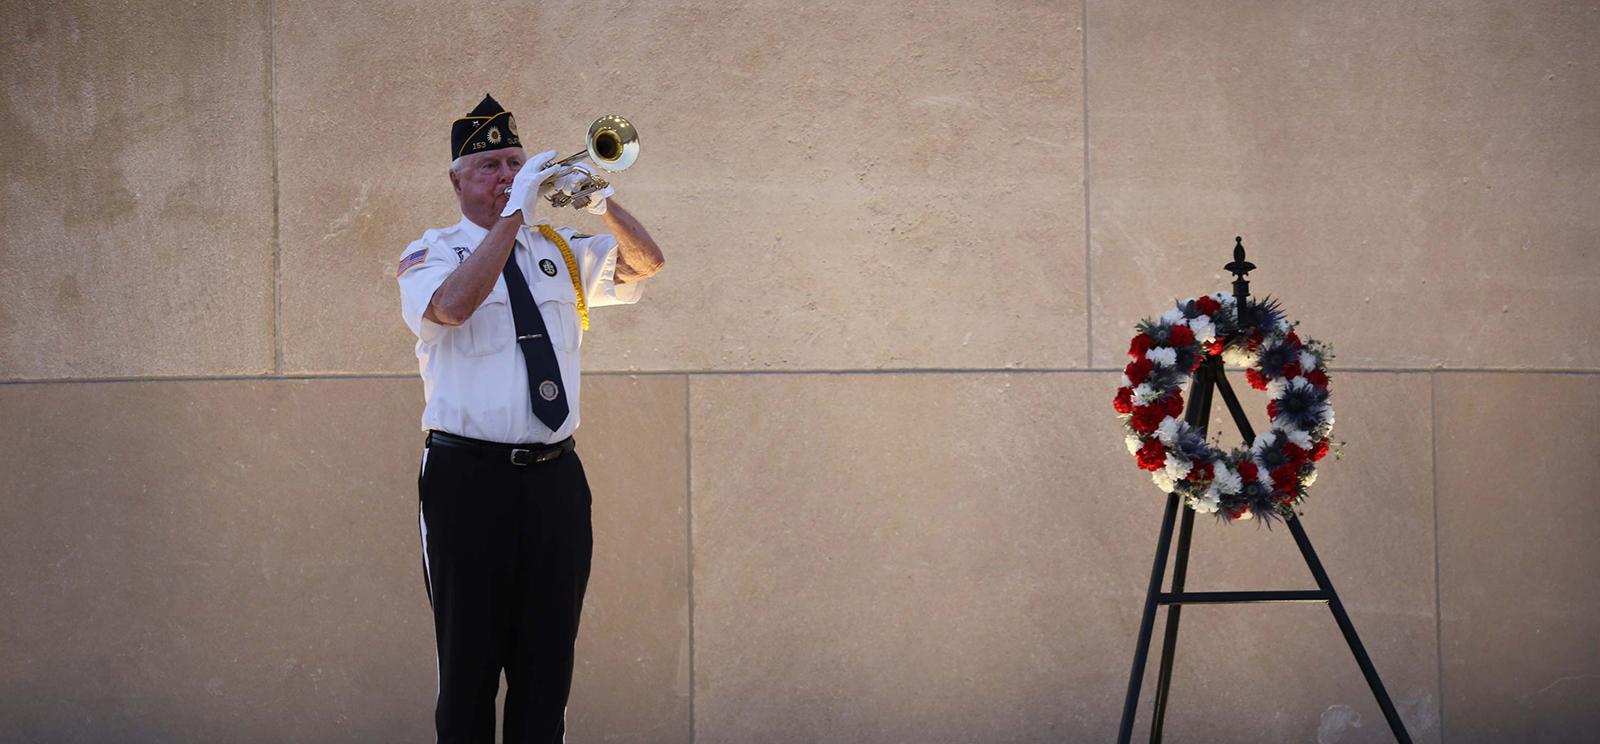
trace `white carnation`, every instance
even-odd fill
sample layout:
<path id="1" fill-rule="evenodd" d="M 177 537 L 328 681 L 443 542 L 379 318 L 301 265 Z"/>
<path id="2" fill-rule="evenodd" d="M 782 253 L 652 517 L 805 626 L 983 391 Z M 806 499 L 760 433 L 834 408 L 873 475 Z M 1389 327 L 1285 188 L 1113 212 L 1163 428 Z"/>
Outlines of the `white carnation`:
<path id="1" fill-rule="evenodd" d="M 1160 317 L 1161 322 L 1168 324 L 1174 325 L 1184 318 L 1181 310 L 1175 307 L 1173 307 L 1162 314 Z"/>
<path id="2" fill-rule="evenodd" d="M 1285 431 L 1286 439 L 1302 449 L 1309 450 L 1312 448 L 1313 444 L 1309 433 L 1298 429 L 1289 429 Z"/>
<path id="3" fill-rule="evenodd" d="M 1171 416 L 1167 416 L 1161 421 L 1155 433 L 1158 439 L 1165 445 L 1169 447 L 1175 446 L 1177 442 L 1179 433 L 1184 423 L 1182 420 Z"/>
<path id="4" fill-rule="evenodd" d="M 1314 484 L 1317 478 L 1317 472 L 1314 468 L 1304 479 L 1303 484 L 1305 487 L 1309 487 Z"/>
<path id="5" fill-rule="evenodd" d="M 1174 491 L 1176 487 L 1175 480 L 1166 474 L 1164 470 L 1159 470 L 1152 473 L 1152 480 L 1163 492 L 1170 493 Z"/>
<path id="6" fill-rule="evenodd" d="M 1211 294 L 1212 298 L 1222 304 L 1230 306 L 1236 304 L 1236 300 L 1233 294 L 1219 291 Z"/>
<path id="7" fill-rule="evenodd" d="M 1201 343 L 1207 343 L 1213 341 L 1216 337 L 1215 330 L 1215 326 L 1209 318 L 1203 316 L 1193 319 L 1190 323 L 1190 327 L 1194 334 L 1197 341 Z"/>
<path id="8" fill-rule="evenodd" d="M 1192 468 L 1189 461 L 1180 457 L 1172 456 L 1170 452 L 1165 462 L 1164 471 L 1167 476 L 1174 481 L 1180 480 L 1187 476 Z"/>
<path id="9" fill-rule="evenodd" d="M 1161 391 L 1154 389 L 1147 383 L 1142 383 L 1132 389 L 1132 403 L 1137 406 L 1144 406 L 1161 395 Z"/>
<path id="10" fill-rule="evenodd" d="M 1238 367 L 1253 367 L 1257 360 L 1258 354 L 1246 349 L 1243 342 L 1223 348 L 1223 360 L 1228 365 Z"/>
<path id="11" fill-rule="evenodd" d="M 1191 506 L 1196 512 L 1206 514 L 1214 513 L 1218 511 L 1220 500 L 1219 494 L 1215 486 L 1205 492 L 1202 496 L 1196 497 L 1191 501 Z"/>
<path id="12" fill-rule="evenodd" d="M 1315 357 L 1303 349 L 1299 353 L 1299 365 L 1304 372 L 1309 372 L 1315 369 L 1316 363 Z"/>
<path id="13" fill-rule="evenodd" d="M 1222 494 L 1236 494 L 1242 490 L 1243 485 L 1241 476 L 1234 470 L 1219 462 L 1214 468 L 1215 474 L 1212 486 L 1212 490 Z"/>
<path id="14" fill-rule="evenodd" d="M 1153 348 L 1145 352 L 1145 357 L 1154 364 L 1167 367 L 1175 366 L 1176 362 L 1176 350 L 1168 347 Z"/>
<path id="15" fill-rule="evenodd" d="M 1142 446 L 1142 440 L 1136 435 L 1129 434 L 1125 436 L 1125 444 L 1130 454 L 1136 454 Z"/>
<path id="16" fill-rule="evenodd" d="M 1268 382 L 1266 386 L 1266 392 L 1269 398 L 1274 400 L 1282 398 L 1290 386 L 1290 382 L 1283 378 L 1277 378 Z"/>

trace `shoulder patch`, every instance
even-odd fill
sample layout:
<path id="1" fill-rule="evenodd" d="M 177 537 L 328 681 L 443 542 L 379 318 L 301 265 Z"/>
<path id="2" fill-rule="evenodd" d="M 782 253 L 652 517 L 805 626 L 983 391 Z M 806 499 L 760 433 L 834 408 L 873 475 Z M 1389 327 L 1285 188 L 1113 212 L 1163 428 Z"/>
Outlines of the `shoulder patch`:
<path id="1" fill-rule="evenodd" d="M 452 249 L 458 257 L 458 263 L 462 263 L 472 254 L 472 249 L 462 246 L 452 247 Z"/>
<path id="2" fill-rule="evenodd" d="M 424 262 L 429 252 L 429 248 L 422 248 L 403 257 L 400 261 L 396 271 L 396 277 L 400 276 L 410 269 Z"/>

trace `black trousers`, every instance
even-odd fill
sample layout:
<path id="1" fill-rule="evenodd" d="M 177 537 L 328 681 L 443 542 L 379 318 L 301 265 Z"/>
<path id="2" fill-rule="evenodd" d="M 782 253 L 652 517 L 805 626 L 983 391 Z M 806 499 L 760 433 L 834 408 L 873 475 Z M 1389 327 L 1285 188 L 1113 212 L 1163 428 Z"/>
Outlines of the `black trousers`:
<path id="1" fill-rule="evenodd" d="M 548 462 L 516 466 L 502 453 L 434 444 L 425 450 L 419 484 L 424 576 L 434 617 L 438 660 L 438 692 L 435 719 L 439 743 L 491 743 L 495 732 L 495 705 L 502 668 L 507 682 L 504 718 L 504 742 L 551 744 L 564 741 L 565 714 L 574 664 L 574 648 L 592 557 L 591 496 L 580 459 L 574 450 Z"/>

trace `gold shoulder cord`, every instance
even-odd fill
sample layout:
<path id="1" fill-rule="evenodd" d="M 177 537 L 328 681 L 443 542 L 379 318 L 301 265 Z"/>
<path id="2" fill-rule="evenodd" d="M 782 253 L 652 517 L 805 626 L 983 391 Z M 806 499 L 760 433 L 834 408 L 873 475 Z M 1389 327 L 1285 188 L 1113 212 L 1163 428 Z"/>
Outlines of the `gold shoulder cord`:
<path id="1" fill-rule="evenodd" d="M 555 230 L 547 224 L 539 224 L 538 228 L 543 236 L 555 244 L 559 248 L 569 272 L 575 292 L 577 301 L 577 307 L 582 329 L 586 331 L 590 328 L 587 303 L 584 294 L 575 257 L 565 239 Z"/>

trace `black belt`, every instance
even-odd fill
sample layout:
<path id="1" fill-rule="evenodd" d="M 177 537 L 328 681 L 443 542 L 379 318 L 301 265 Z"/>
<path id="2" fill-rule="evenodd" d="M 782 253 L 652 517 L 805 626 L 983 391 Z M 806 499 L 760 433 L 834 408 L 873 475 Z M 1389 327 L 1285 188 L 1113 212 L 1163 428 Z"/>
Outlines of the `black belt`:
<path id="1" fill-rule="evenodd" d="M 428 435 L 427 446 L 442 446 L 469 449 L 481 454 L 496 457 L 506 457 L 511 464 L 522 466 L 554 460 L 575 449 L 575 442 L 572 436 L 554 444 L 506 444 L 464 437 L 437 430 L 431 430 Z"/>

